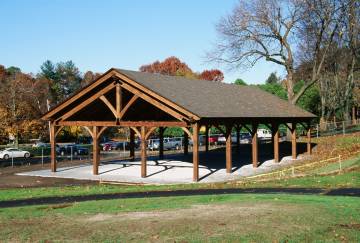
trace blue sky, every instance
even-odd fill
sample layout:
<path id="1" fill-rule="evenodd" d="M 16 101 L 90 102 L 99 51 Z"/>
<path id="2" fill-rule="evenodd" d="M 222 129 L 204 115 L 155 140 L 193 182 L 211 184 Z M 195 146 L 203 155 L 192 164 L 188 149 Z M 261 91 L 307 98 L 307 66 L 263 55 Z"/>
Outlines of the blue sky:
<path id="1" fill-rule="evenodd" d="M 216 41 L 215 25 L 221 17 L 229 13 L 236 4 L 238 0 L 183 0 L 179 1 L 159 0 L 116 0 L 112 1 L 72 0 L 0 0 L 0 64 L 7 66 L 19 66 L 23 71 L 36 73 L 43 62 L 48 59 L 54 62 L 73 60 L 83 73 L 88 70 L 103 72 L 112 67 L 136 70 L 142 65 L 171 56 L 176 56 L 186 63 L 195 71 L 201 71 L 205 69 L 218 68 L 224 72 L 226 82 L 232 82 L 237 78 L 241 78 L 250 83 L 262 83 L 272 71 L 278 70 L 278 66 L 264 61 L 250 70 L 237 70 L 229 71 L 226 66 L 218 66 L 207 63 L 204 57 Z"/>

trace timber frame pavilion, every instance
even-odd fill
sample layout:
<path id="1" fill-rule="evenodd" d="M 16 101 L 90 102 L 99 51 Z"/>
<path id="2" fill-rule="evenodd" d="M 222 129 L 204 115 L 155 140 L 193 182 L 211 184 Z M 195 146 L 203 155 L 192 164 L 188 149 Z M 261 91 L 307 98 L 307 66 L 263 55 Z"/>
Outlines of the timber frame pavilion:
<path id="1" fill-rule="evenodd" d="M 288 102 L 255 87 L 234 85 L 200 80 L 190 80 L 185 78 L 117 69 L 112 68 L 97 79 L 43 115 L 42 119 L 50 121 L 51 165 L 51 171 L 56 173 L 56 137 L 63 126 L 84 126 L 93 138 L 93 174 L 97 175 L 99 171 L 100 154 L 99 145 L 99 138 L 106 128 L 117 126 L 130 128 L 130 157 L 135 158 L 135 134 L 141 139 L 141 177 L 147 177 L 147 166 L 146 141 L 155 129 L 159 128 L 160 147 L 158 156 L 163 157 L 163 134 L 166 127 L 181 127 L 184 132 L 184 153 L 188 154 L 189 136 L 193 142 L 193 181 L 199 181 L 199 131 L 201 126 L 206 126 L 205 139 L 205 151 L 209 150 L 208 137 L 208 131 L 211 126 L 217 127 L 226 138 L 226 173 L 232 173 L 232 151 L 231 132 L 235 128 L 237 136 L 237 147 L 239 146 L 240 130 L 244 128 L 249 131 L 252 136 L 252 167 L 258 167 L 258 152 L 257 129 L 260 123 L 266 125 L 272 132 L 272 139 L 274 147 L 274 161 L 279 163 L 279 124 L 285 124 L 292 133 L 292 158 L 297 158 L 296 143 L 296 124 L 302 124 L 307 130 L 307 152 L 311 155 L 311 144 L 310 121 L 316 116 Z"/>

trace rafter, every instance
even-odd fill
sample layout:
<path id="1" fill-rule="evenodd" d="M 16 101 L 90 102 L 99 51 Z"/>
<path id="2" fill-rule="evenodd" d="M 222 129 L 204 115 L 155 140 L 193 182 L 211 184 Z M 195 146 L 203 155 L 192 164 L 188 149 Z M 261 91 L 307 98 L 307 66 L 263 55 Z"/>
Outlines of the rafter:
<path id="1" fill-rule="evenodd" d="M 110 102 L 110 101 L 103 95 L 99 97 L 111 111 L 114 114 L 115 118 L 118 118 L 118 113 L 117 111 Z"/>
<path id="2" fill-rule="evenodd" d="M 60 117 L 58 120 L 65 120 L 73 115 L 77 112 L 84 108 L 86 106 L 95 101 L 96 99 L 105 94 L 109 91 L 115 87 L 113 86 L 115 85 L 111 84 L 106 87 L 90 97 L 91 98 L 86 99 L 86 100 L 75 107 Z"/>
<path id="3" fill-rule="evenodd" d="M 127 90 L 135 95 L 139 96 L 139 97 L 153 105 L 167 113 L 180 120 L 184 120 L 187 118 L 182 115 L 168 107 L 156 100 L 141 92 L 135 88 L 125 83 L 121 84 L 121 86 Z"/>
<path id="4" fill-rule="evenodd" d="M 122 118 L 125 114 L 126 112 L 130 107 L 139 97 L 136 95 L 134 95 L 129 101 L 126 105 L 121 111 L 118 118 L 121 119 L 122 119 Z"/>

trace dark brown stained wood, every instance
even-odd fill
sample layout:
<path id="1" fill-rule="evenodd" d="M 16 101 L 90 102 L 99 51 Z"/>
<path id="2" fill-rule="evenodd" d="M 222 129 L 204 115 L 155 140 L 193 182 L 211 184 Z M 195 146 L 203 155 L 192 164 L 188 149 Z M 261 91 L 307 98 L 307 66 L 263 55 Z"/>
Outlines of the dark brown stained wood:
<path id="1" fill-rule="evenodd" d="M 62 102 L 48 112 L 43 115 L 42 119 L 46 119 L 45 120 L 49 119 L 56 113 L 62 109 L 78 99 L 82 96 L 101 84 L 105 81 L 109 79 L 116 74 L 116 70 L 111 69 L 105 73 L 95 81 L 91 83 L 72 96 Z"/>
<path id="2" fill-rule="evenodd" d="M 130 156 L 131 160 L 134 160 L 135 158 L 135 133 L 133 129 L 129 129 L 130 133 L 130 149 L 129 147 L 130 151 Z"/>
<path id="3" fill-rule="evenodd" d="M 110 109 L 116 119 L 118 116 L 118 114 L 116 110 L 107 98 L 103 95 L 99 97 L 109 109 Z"/>
<path id="4" fill-rule="evenodd" d="M 164 158 L 164 135 L 163 137 L 164 133 L 164 129 L 165 128 L 161 127 L 159 129 L 159 158 L 162 159 Z"/>
<path id="5" fill-rule="evenodd" d="M 117 69 L 119 73 L 118 76 L 122 75 L 128 77 L 134 86 L 137 85 L 145 91 L 152 91 L 164 99 L 168 100 L 201 118 L 228 117 L 254 117 L 258 118 L 263 117 L 269 118 L 280 117 L 314 118 L 314 115 L 292 104 L 256 87 L 248 86 L 238 86 L 230 84 L 214 82 L 209 82 L 202 80 L 192 80 L 180 77 Z"/>
<path id="6" fill-rule="evenodd" d="M 274 150 L 274 162 L 279 162 L 279 128 L 278 124 L 273 124 L 272 127 L 273 144 Z"/>
<path id="7" fill-rule="evenodd" d="M 258 145 L 257 132 L 258 124 L 254 123 L 253 122 L 251 131 L 252 139 L 252 163 L 254 168 L 257 168 L 258 164 Z"/>
<path id="8" fill-rule="evenodd" d="M 175 108 L 180 112 L 191 118 L 193 120 L 198 120 L 201 118 L 191 112 L 168 99 L 167 99 L 155 92 L 134 80 L 130 78 L 125 74 L 125 75 L 117 70 L 119 69 L 113 69 L 117 71 L 116 76 L 121 79 L 128 82 L 130 84 L 146 93 L 155 98 L 161 101 L 170 106 Z"/>
<path id="9" fill-rule="evenodd" d="M 130 127 L 130 129 L 134 131 L 139 138 L 141 139 L 141 133 L 138 129 L 137 127 Z"/>
<path id="10" fill-rule="evenodd" d="M 56 138 L 59 133 L 63 128 L 63 126 L 58 126 L 60 127 L 56 127 L 55 138 Z"/>
<path id="11" fill-rule="evenodd" d="M 199 179 L 199 140 L 198 142 L 199 136 L 199 125 L 200 124 L 196 123 L 192 126 L 193 128 L 193 166 L 193 181 L 197 182 Z"/>
<path id="12" fill-rule="evenodd" d="M 84 107 L 88 105 L 94 101 L 101 96 L 105 94 L 115 87 L 112 83 L 105 88 L 93 95 L 88 99 L 78 105 L 60 117 L 61 120 L 65 120 L 73 115 L 77 112 L 84 108 Z"/>
<path id="13" fill-rule="evenodd" d="M 154 132 L 157 127 L 149 127 L 151 128 L 147 128 L 145 136 L 146 141 L 147 140 L 153 132 L 153 130 Z"/>
<path id="14" fill-rule="evenodd" d="M 307 129 L 307 151 L 308 155 L 311 155 L 312 154 L 311 141 L 311 128 L 310 123 Z"/>
<path id="15" fill-rule="evenodd" d="M 296 133 L 296 123 L 292 123 L 291 132 L 292 148 L 292 159 L 296 159 L 297 157 L 297 150 Z"/>
<path id="16" fill-rule="evenodd" d="M 232 171 L 232 146 L 231 135 L 232 127 L 233 126 L 230 125 L 226 126 L 226 134 L 224 134 L 224 135 L 226 139 L 226 171 L 227 173 L 231 173 Z"/>
<path id="17" fill-rule="evenodd" d="M 141 177 L 144 178 L 147 176 L 147 164 L 146 166 L 147 161 L 146 148 L 147 150 L 146 139 L 146 127 L 142 126 L 141 129 L 141 163 Z"/>
<path id="18" fill-rule="evenodd" d="M 93 129 L 93 138 L 92 136 L 93 142 L 93 173 L 94 175 L 98 175 L 99 173 L 99 162 L 100 158 L 99 143 L 98 137 L 99 129 L 97 126 L 94 126 Z"/>
<path id="19" fill-rule="evenodd" d="M 57 168 L 56 161 L 56 129 L 52 121 L 50 124 L 50 137 L 51 155 L 51 170 L 52 172 L 56 172 Z"/>
<path id="20" fill-rule="evenodd" d="M 118 118 L 120 117 L 120 113 L 122 108 L 122 102 L 121 104 L 122 99 L 121 92 L 121 88 L 120 83 L 116 83 L 116 117 Z"/>
<path id="21" fill-rule="evenodd" d="M 193 135 L 187 127 L 181 127 L 181 128 L 189 137 L 193 137 L 191 136 Z"/>
<path id="22" fill-rule="evenodd" d="M 209 126 L 207 125 L 205 125 L 205 152 L 208 152 L 209 150 Z"/>
<path id="23" fill-rule="evenodd" d="M 184 131 L 184 146 L 183 144 L 184 148 L 184 155 L 188 155 L 188 151 L 189 139 L 189 134 L 188 136 L 187 132 Z"/>
<path id="24" fill-rule="evenodd" d="M 108 121 L 110 122 L 104 121 L 60 121 L 55 125 L 68 126 L 105 126 L 110 127 L 114 126 L 131 127 L 145 126 L 146 127 L 157 127 L 161 126 L 172 127 L 185 127 L 189 125 L 185 122 L 177 121 L 123 121 L 118 122 L 114 121 Z"/>
<path id="25" fill-rule="evenodd" d="M 125 106 L 121 111 L 119 115 L 119 119 L 122 119 L 126 112 L 131 106 L 139 97 L 136 95 L 134 95 Z"/>
<path id="26" fill-rule="evenodd" d="M 167 113 L 180 120 L 186 120 L 186 117 L 178 113 L 178 112 L 167 106 L 154 99 L 138 90 L 125 83 L 124 82 L 121 86 L 130 92 L 148 102 L 151 104 Z"/>

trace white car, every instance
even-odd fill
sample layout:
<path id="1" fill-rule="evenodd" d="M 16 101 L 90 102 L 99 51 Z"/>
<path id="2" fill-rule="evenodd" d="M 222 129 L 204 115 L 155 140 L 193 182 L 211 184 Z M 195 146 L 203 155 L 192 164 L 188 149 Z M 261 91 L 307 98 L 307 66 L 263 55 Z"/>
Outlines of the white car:
<path id="1" fill-rule="evenodd" d="M 264 129 L 258 129 L 257 132 L 257 137 L 261 140 L 271 140 L 272 138 L 272 134 L 270 130 Z"/>
<path id="2" fill-rule="evenodd" d="M 5 149 L 0 151 L 0 158 L 5 160 L 11 158 L 20 158 L 20 157 L 24 158 L 28 158 L 30 157 L 30 153 L 27 151 L 20 150 L 15 148 L 7 148 Z"/>

